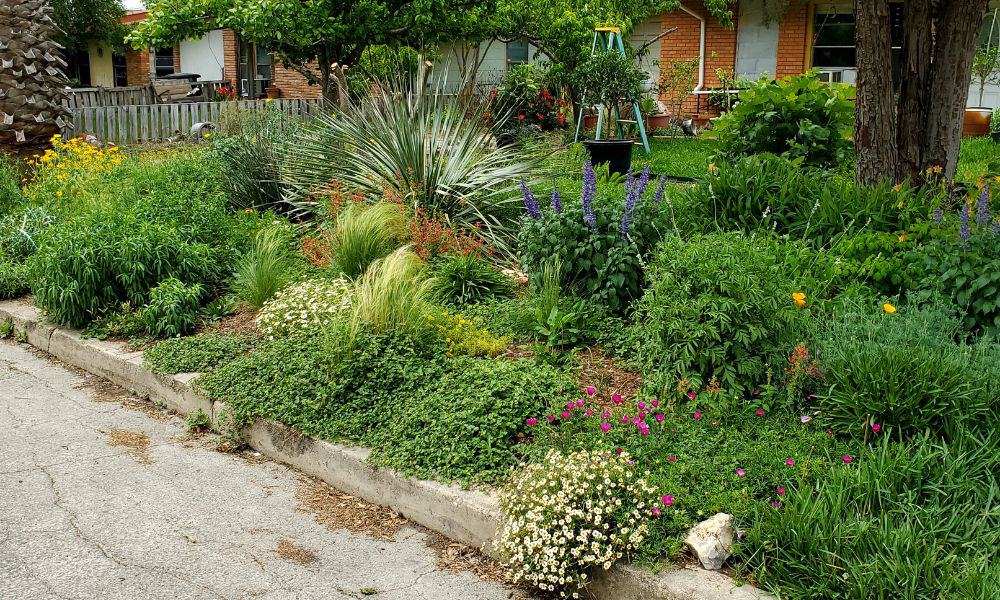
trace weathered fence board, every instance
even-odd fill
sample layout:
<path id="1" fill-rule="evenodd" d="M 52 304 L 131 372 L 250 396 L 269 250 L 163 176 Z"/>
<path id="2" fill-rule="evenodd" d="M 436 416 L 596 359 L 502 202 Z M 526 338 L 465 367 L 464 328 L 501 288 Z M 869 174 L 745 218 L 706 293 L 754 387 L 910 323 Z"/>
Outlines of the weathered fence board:
<path id="1" fill-rule="evenodd" d="M 323 101 L 312 99 L 277 99 L 272 101 L 237 101 L 111 106 L 96 106 L 72 108 L 72 126 L 63 133 L 68 136 L 92 134 L 102 141 L 117 143 L 128 143 L 157 141 L 188 136 L 193 125 L 200 122 L 217 122 L 224 108 L 250 111 L 259 110 L 267 106 L 295 117 L 306 117 L 318 113 Z"/>

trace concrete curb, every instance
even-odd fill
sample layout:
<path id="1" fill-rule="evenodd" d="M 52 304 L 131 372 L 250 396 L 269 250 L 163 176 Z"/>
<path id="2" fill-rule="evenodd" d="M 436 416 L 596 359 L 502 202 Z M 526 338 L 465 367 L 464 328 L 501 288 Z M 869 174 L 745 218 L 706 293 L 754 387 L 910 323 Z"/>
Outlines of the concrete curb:
<path id="1" fill-rule="evenodd" d="M 244 430 L 244 436 L 251 447 L 265 455 L 321 479 L 336 488 L 371 502 L 391 507 L 405 517 L 460 542 L 492 554 L 498 519 L 497 499 L 487 494 L 437 482 L 413 479 L 366 463 L 370 449 L 339 445 L 305 436 L 283 424 L 259 418 L 255 423 Z M 202 411 L 216 424 L 225 407 L 220 402 L 213 403 L 199 394 L 190 383 L 197 374 L 166 375 L 154 372 L 145 367 L 142 352 L 128 352 L 116 343 L 83 338 L 78 331 L 58 328 L 46 322 L 38 308 L 18 301 L 1 301 L 0 322 L 11 320 L 17 333 L 22 333 L 29 344 L 65 362 L 107 379 L 120 386 L 165 406 L 183 416 Z M 631 565 L 617 565 L 610 571 L 596 574 L 588 589 L 593 598 L 600 600 L 774 600 L 753 586 L 736 586 L 732 579 L 720 573 L 696 568 L 675 568 L 657 574 Z"/>

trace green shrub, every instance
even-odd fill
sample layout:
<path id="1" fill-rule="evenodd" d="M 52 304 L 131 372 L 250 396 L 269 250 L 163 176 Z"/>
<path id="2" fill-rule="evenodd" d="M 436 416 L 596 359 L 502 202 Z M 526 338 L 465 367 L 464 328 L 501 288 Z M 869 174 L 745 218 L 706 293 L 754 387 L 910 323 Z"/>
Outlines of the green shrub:
<path id="1" fill-rule="evenodd" d="M 17 160 L 11 156 L 4 154 L 0 156 L 0 215 L 5 215 L 11 213 L 24 202 L 21 185 L 20 176 Z"/>
<path id="2" fill-rule="evenodd" d="M 848 136 L 852 130 L 854 118 L 853 109 L 846 86 L 821 83 L 814 72 L 775 81 L 762 77 L 739 94 L 739 100 L 731 110 L 715 121 L 715 128 L 723 155 L 734 157 L 746 154 L 769 153 L 802 160 L 806 164 L 822 166 L 835 165 L 843 160 L 850 147 Z"/>
<path id="3" fill-rule="evenodd" d="M 534 336 L 535 308 L 531 299 L 524 297 L 516 297 L 508 299 L 495 299 L 463 308 L 463 314 L 472 319 L 476 319 L 489 326 L 489 330 L 496 335 L 507 337 L 516 340 L 525 340 Z"/>
<path id="4" fill-rule="evenodd" d="M 296 277 L 302 265 L 301 257 L 295 251 L 293 234 L 280 226 L 270 226 L 258 232 L 247 252 L 240 257 L 235 266 L 231 289 L 243 302 L 257 311 L 279 291 L 284 288 Z"/>
<path id="5" fill-rule="evenodd" d="M 334 269 L 352 279 L 360 278 L 373 262 L 388 255 L 399 246 L 405 231 L 407 219 L 406 211 L 401 205 L 393 203 L 377 203 L 373 205 L 350 204 L 337 215 L 336 228 L 331 243 Z"/>
<path id="6" fill-rule="evenodd" d="M 901 232 L 916 222 L 929 218 L 934 197 L 933 190 L 897 189 L 886 183 L 871 187 L 859 186 L 851 179 L 812 169 L 805 169 L 787 160 L 770 155 L 743 157 L 731 163 L 717 165 L 717 171 L 686 192 L 682 201 L 699 230 L 703 230 L 705 224 L 713 221 L 718 228 L 725 231 L 737 229 L 746 232 L 769 232 L 824 244 L 837 240 L 847 233 L 863 231 Z"/>
<path id="7" fill-rule="evenodd" d="M 176 228 L 166 224 L 144 220 L 132 213 L 111 209 L 95 212 L 52 228 L 45 245 L 29 259 L 32 289 L 36 302 L 57 323 L 80 327 L 123 302 L 142 307 L 148 302 L 150 290 L 162 281 L 172 277 L 185 282 L 210 284 L 218 281 L 220 268 L 216 263 L 217 255 L 209 245 L 189 242 Z"/>
<path id="8" fill-rule="evenodd" d="M 650 286 L 637 306 L 631 334 L 640 364 L 657 371 L 655 382 L 669 388 L 676 376 L 702 382 L 714 379 L 728 389 L 739 390 L 765 379 L 769 364 L 786 357 L 795 344 L 803 311 L 793 304 L 792 295 L 797 289 L 772 242 L 745 238 L 735 234 L 714 234 L 695 237 L 688 241 L 672 237 L 663 242 L 651 264 Z"/>
<path id="9" fill-rule="evenodd" d="M 41 235 L 55 220 L 44 207 L 30 207 L 22 211 L 0 216 L 0 254 L 16 261 L 22 261 L 36 251 L 41 242 Z"/>
<path id="10" fill-rule="evenodd" d="M 789 495 L 779 509 L 764 507 L 743 543 L 755 580 L 789 598 L 984 598 L 993 597 L 1000 582 L 998 563 L 1000 544 L 1000 513 L 997 509 L 997 495 L 1000 488 L 1000 436 L 995 431 L 982 437 L 958 436 L 952 445 L 924 437 L 907 444 L 881 443 L 862 454 L 852 465 L 834 470 L 813 489 L 804 487 Z"/>
<path id="11" fill-rule="evenodd" d="M 432 264 L 431 273 L 436 281 L 435 289 L 440 298 L 448 304 L 461 305 L 473 304 L 493 299 L 510 296 L 512 292 L 512 281 L 490 262 L 473 254 L 450 253 L 443 256 Z"/>
<path id="12" fill-rule="evenodd" d="M 232 207 L 240 210 L 253 209 L 257 210 L 273 208 L 283 211 L 285 207 L 283 195 L 286 189 L 281 177 L 280 164 L 284 146 L 294 129 L 291 118 L 276 108 L 267 107 L 263 110 L 248 111 L 234 135 L 217 137 L 213 148 L 220 164 L 219 176 Z"/>
<path id="13" fill-rule="evenodd" d="M 156 337 L 171 337 L 188 333 L 196 327 L 199 311 L 200 301 L 203 294 L 203 287 L 199 284 L 188 285 L 173 277 L 163 280 L 149 291 L 149 303 L 142 310 L 142 318 L 147 332 Z"/>
<path id="14" fill-rule="evenodd" d="M 243 355 L 253 348 L 259 341 L 253 336 L 210 333 L 188 337 L 165 339 L 143 353 L 147 366 L 158 372 L 171 374 L 186 372 L 205 372 L 213 370 Z"/>
<path id="15" fill-rule="evenodd" d="M 927 430 L 950 439 L 961 426 L 989 425 L 994 422 L 1000 390 L 1000 347 L 988 339 L 976 344 L 958 344 L 953 341 L 961 335 L 961 321 L 934 307 L 920 309 L 904 306 L 892 315 L 880 310 L 850 310 L 833 320 L 820 337 L 816 346 L 821 367 L 825 373 L 824 390 L 815 395 L 818 409 L 835 430 L 863 436 L 873 422 L 887 428 L 896 436 L 909 436 Z"/>
<path id="16" fill-rule="evenodd" d="M 525 429 L 525 419 L 540 412 L 547 403 L 567 398 L 575 392 L 575 385 L 568 375 L 528 361 L 491 360 L 464 358 L 451 362 L 446 373 L 437 380 L 430 381 L 399 408 L 395 422 L 389 427 L 384 427 L 371 457 L 372 461 L 419 477 L 495 483 L 504 479 L 518 460 L 515 436 Z"/>
<path id="17" fill-rule="evenodd" d="M 29 272 L 26 264 L 22 262 L 16 262 L 11 260 L 0 254 L 0 299 L 16 298 L 26 293 L 30 288 L 28 279 Z"/>
<path id="18" fill-rule="evenodd" d="M 522 263 L 531 275 L 539 274 L 544 264 L 554 259 L 561 263 L 561 283 L 566 290 L 583 298 L 595 298 L 612 310 L 623 312 L 631 301 L 641 295 L 645 283 L 643 259 L 669 230 L 670 214 L 663 204 L 659 188 L 655 194 L 646 194 L 651 177 L 647 168 L 639 178 L 626 183 L 632 186 L 622 204 L 598 201 L 596 175 L 588 162 L 584 168 L 584 184 L 580 202 L 566 202 L 556 194 L 549 206 L 542 208 L 531 191 L 526 186 L 523 191 L 528 214 L 524 219 L 518 239 L 518 248 Z"/>

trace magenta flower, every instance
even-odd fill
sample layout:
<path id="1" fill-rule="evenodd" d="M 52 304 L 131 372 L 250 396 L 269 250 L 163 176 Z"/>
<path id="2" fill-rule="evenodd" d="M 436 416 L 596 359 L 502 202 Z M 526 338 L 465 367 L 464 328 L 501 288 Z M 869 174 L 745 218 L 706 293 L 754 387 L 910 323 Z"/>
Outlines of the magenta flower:
<path id="1" fill-rule="evenodd" d="M 562 411 L 561 415 L 562 419 L 564 419 L 565 420 L 570 418 L 571 414 L 569 411 Z"/>
<path id="2" fill-rule="evenodd" d="M 552 414 L 547 414 L 546 417 L 547 421 L 551 423 L 555 420 L 555 416 Z"/>
<path id="3" fill-rule="evenodd" d="M 579 408 L 584 406 L 584 400 L 581 399 L 576 402 L 576 407 L 578 407 Z"/>
<path id="4" fill-rule="evenodd" d="M 612 414 L 608 411 L 604 411 L 602 414 L 602 419 L 606 419 L 604 420 L 610 419 L 611 415 Z"/>
<path id="5" fill-rule="evenodd" d="M 621 419 L 622 424 L 628 424 L 629 420 L 629 418 L 627 415 L 623 415 Z"/>
<path id="6" fill-rule="evenodd" d="M 617 405 L 623 404 L 622 403 L 622 398 L 620 394 L 614 394 L 612 398 L 613 403 Z"/>
<path id="7" fill-rule="evenodd" d="M 832 429 L 827 429 L 826 432 L 826 434 L 832 436 L 834 433 Z"/>
<path id="8" fill-rule="evenodd" d="M 568 410 L 572 410 L 576 405 L 576 403 L 572 401 L 566 404 L 565 407 Z"/>
<path id="9" fill-rule="evenodd" d="M 811 419 L 811 417 L 807 415 L 804 415 L 800 417 L 800 421 L 804 424 L 809 422 Z"/>
<path id="10" fill-rule="evenodd" d="M 654 417 L 654 418 L 658 423 L 662 423 L 664 421 L 665 417 L 662 413 L 657 413 Z"/>
<path id="11" fill-rule="evenodd" d="M 667 458 L 668 462 L 669 462 L 673 463 L 677 461 L 677 459 L 676 455 L 669 455 Z"/>
<path id="12" fill-rule="evenodd" d="M 648 414 L 643 411 L 640 411 L 637 415 L 641 418 L 639 419 L 644 419 L 647 415 Z"/>
<path id="13" fill-rule="evenodd" d="M 777 489 L 777 494 L 780 496 L 784 496 L 786 492 L 786 490 L 783 486 L 779 486 Z"/>
<path id="14" fill-rule="evenodd" d="M 759 408 L 757 410 L 756 408 L 755 414 L 758 416 L 763 416 L 765 415 L 765 411 L 763 409 Z"/>
<path id="15" fill-rule="evenodd" d="M 653 516 L 660 516 L 661 514 L 661 510 L 658 508 L 654 507 L 651 512 Z"/>
<path id="16" fill-rule="evenodd" d="M 659 401 L 658 400 L 654 400 L 650 403 L 653 408 L 658 407 L 659 403 Z"/>
<path id="17" fill-rule="evenodd" d="M 702 413 L 698 412 L 695 412 L 693 415 L 693 419 L 698 420 L 700 420 L 702 417 Z"/>
<path id="18" fill-rule="evenodd" d="M 608 422 L 603 422 L 600 424 L 600 428 L 603 433 L 607 433 L 609 432 L 611 428 L 611 424 Z"/>
<path id="19" fill-rule="evenodd" d="M 853 462 L 853 457 L 849 455 L 844 455 L 843 458 L 843 462 L 848 464 Z"/>
<path id="20" fill-rule="evenodd" d="M 739 477 L 743 477 L 746 475 L 746 471 L 744 469 L 738 468 L 735 472 Z"/>
<path id="21" fill-rule="evenodd" d="M 789 467 L 793 467 L 795 464 L 795 460 L 791 458 L 787 459 L 786 458 L 785 465 Z"/>
<path id="22" fill-rule="evenodd" d="M 781 507 L 782 503 L 781 502 L 776 500 L 769 501 L 769 505 L 776 509 Z"/>
<path id="23" fill-rule="evenodd" d="M 586 389 L 586 393 L 591 396 L 593 396 L 596 392 L 596 388 L 592 386 L 588 386 Z"/>
<path id="24" fill-rule="evenodd" d="M 881 425 L 877 423 L 873 423 L 871 427 L 873 432 L 878 433 L 881 429 Z"/>
<path id="25" fill-rule="evenodd" d="M 672 506 L 674 502 L 674 497 L 671 495 L 665 495 L 661 497 L 661 502 L 666 506 Z"/>
<path id="26" fill-rule="evenodd" d="M 640 427 L 639 431 L 642 436 L 647 436 L 651 433 L 650 432 L 647 426 L 647 428 Z"/>
<path id="27" fill-rule="evenodd" d="M 631 418 L 631 422 L 638 425 L 641 421 L 641 418 L 638 416 Z"/>
<path id="28" fill-rule="evenodd" d="M 587 409 L 585 412 L 585 416 L 588 417 L 592 416 L 594 414 L 592 409 Z"/>
<path id="29" fill-rule="evenodd" d="M 526 419 L 526 423 L 529 427 L 533 427 L 537 425 L 538 421 L 536 418 L 533 417 L 531 418 Z"/>
<path id="30" fill-rule="evenodd" d="M 690 391 L 687 393 L 687 397 L 692 400 L 696 398 L 697 394 L 693 391 Z"/>
<path id="31" fill-rule="evenodd" d="M 645 409 L 646 405 L 646 403 L 641 401 L 637 403 L 637 407 L 640 411 L 641 410 Z"/>

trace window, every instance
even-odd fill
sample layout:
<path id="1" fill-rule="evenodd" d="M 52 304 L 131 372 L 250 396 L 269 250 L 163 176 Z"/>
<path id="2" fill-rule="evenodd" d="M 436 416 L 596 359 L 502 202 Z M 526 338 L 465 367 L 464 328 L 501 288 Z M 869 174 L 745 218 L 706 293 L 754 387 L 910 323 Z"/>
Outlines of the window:
<path id="1" fill-rule="evenodd" d="M 239 42 L 239 87 L 240 95 L 245 97 L 258 98 L 265 96 L 265 90 L 270 84 L 273 76 L 272 69 L 272 60 L 270 54 L 259 48 L 254 44 L 246 41 L 241 38 Z"/>
<path id="2" fill-rule="evenodd" d="M 119 87 L 127 86 L 127 68 L 125 55 L 121 53 L 112 53 L 112 65 L 114 82 L 114 86 Z"/>
<path id="3" fill-rule="evenodd" d="M 90 58 L 88 50 L 81 50 L 67 55 L 67 64 L 66 73 L 72 87 L 84 86 L 82 87 L 91 86 Z"/>
<path id="4" fill-rule="evenodd" d="M 820 70 L 822 80 L 834 82 L 854 83 L 856 71 L 855 20 L 852 4 L 834 3 L 827 2 L 815 4 L 813 28 L 812 66 Z M 893 80 L 899 82 L 903 35 L 903 4 L 893 2 L 890 6 L 890 19 L 893 71 Z"/>
<path id="5" fill-rule="evenodd" d="M 174 73 L 174 51 L 173 47 L 165 47 L 156 50 L 154 56 L 154 77 L 160 78 Z"/>
<path id="6" fill-rule="evenodd" d="M 528 62 L 528 52 L 529 54 L 528 41 L 525 39 L 508 42 L 506 45 L 506 61 L 507 65 L 519 64 Z"/>

